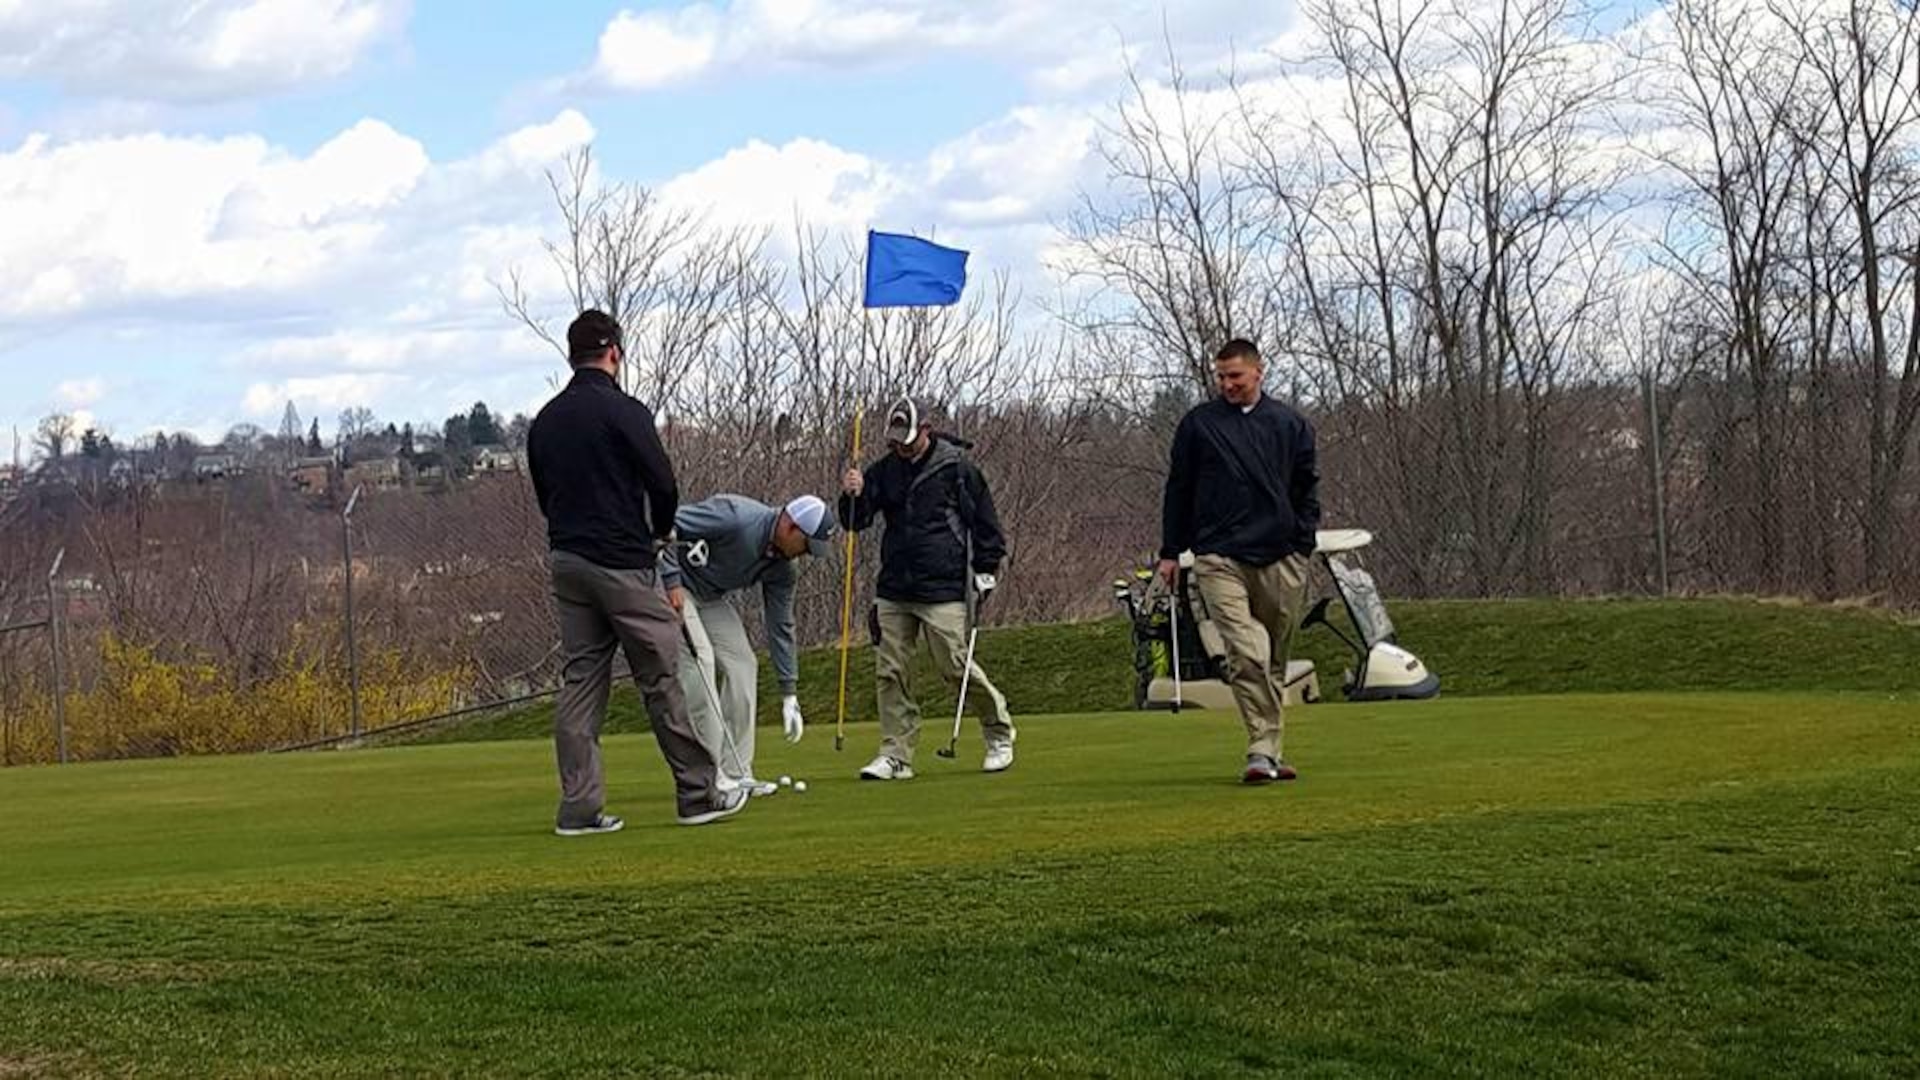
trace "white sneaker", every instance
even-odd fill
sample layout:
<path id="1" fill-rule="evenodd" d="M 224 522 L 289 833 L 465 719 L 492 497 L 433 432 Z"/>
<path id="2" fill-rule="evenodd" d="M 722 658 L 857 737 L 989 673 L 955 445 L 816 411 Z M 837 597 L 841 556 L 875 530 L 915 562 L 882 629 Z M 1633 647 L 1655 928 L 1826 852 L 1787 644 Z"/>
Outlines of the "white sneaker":
<path id="1" fill-rule="evenodd" d="M 859 773 L 860 779 L 881 781 L 904 780 L 911 779 L 914 774 L 911 766 L 884 754 L 877 757 Z"/>
<path id="2" fill-rule="evenodd" d="M 1014 742 L 1017 735 L 1016 731 L 1010 730 L 1004 738 L 990 738 L 986 740 L 986 750 L 982 768 L 984 772 L 992 773 L 1003 771 L 1011 767 L 1014 760 Z"/>
<path id="3" fill-rule="evenodd" d="M 778 784 L 748 776 L 734 782 L 739 786 L 745 789 L 755 798 L 764 798 L 777 794 L 780 789 Z"/>
<path id="4" fill-rule="evenodd" d="M 718 790 L 716 784 L 716 793 L 705 810 L 681 814 L 677 819 L 679 824 L 685 826 L 698 826 L 725 819 L 745 809 L 749 801 L 747 790 L 738 787 L 725 791 Z"/>

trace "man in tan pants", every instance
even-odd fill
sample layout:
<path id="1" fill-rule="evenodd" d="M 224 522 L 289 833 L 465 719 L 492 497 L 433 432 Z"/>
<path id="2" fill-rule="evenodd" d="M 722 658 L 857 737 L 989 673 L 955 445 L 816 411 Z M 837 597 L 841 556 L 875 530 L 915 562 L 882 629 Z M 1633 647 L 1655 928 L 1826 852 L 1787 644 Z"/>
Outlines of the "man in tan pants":
<path id="1" fill-rule="evenodd" d="M 1220 349 L 1213 365 L 1218 398 L 1195 407 L 1184 417 L 1174 436 L 1164 500 L 1160 571 L 1169 586 L 1176 586 L 1180 554 L 1194 552 L 1194 581 L 1225 646 L 1228 679 L 1247 732 L 1247 757 L 1242 779 L 1252 785 L 1296 778 L 1296 771 L 1283 759 L 1283 687 L 1293 631 L 1303 614 L 1308 564 L 1320 518 L 1315 440 L 1311 425 L 1297 411 L 1262 393 L 1264 362 L 1253 343 L 1235 338 Z"/>
<path id="2" fill-rule="evenodd" d="M 939 673 L 954 688 L 964 680 L 984 737 L 983 772 L 998 773 L 1013 765 L 1016 732 L 1004 697 L 977 664 L 966 665 L 968 639 L 981 604 L 994 587 L 1005 544 L 986 479 L 963 451 L 971 445 L 951 435 L 935 432 L 925 412 L 910 398 L 900 398 L 889 411 L 886 428 L 889 453 L 863 471 L 851 468 L 845 476 L 837 513 L 844 528 L 859 532 L 881 517 L 885 523 L 875 610 L 876 690 L 882 736 L 879 755 L 859 773 L 864 780 L 892 781 L 912 779 L 921 712 L 909 682 L 910 664 L 919 639 L 925 638 Z"/>

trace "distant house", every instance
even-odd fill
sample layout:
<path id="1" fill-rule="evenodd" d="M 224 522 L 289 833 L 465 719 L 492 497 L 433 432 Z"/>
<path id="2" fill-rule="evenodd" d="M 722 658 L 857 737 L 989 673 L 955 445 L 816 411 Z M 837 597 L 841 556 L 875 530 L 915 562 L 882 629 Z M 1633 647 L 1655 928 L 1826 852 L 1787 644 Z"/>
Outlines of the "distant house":
<path id="1" fill-rule="evenodd" d="M 473 468 L 474 473 L 509 473 L 521 471 L 522 465 L 521 456 L 498 445 L 488 445 L 477 448 L 474 453 Z"/>
<path id="2" fill-rule="evenodd" d="M 290 467 L 288 473 L 289 484 L 294 490 L 310 496 L 326 495 L 331 490 L 334 463 L 331 457 L 308 457 L 296 460 Z"/>
<path id="3" fill-rule="evenodd" d="M 354 464 L 346 472 L 346 483 L 349 488 L 361 488 L 375 490 L 399 488 L 403 483 L 403 475 L 400 461 L 396 458 L 385 457 L 366 460 Z"/>
<path id="4" fill-rule="evenodd" d="M 194 478 L 201 482 L 224 479 L 239 475 L 241 471 L 235 456 L 229 453 L 210 453 L 196 456 L 193 462 L 192 471 Z"/>
<path id="5" fill-rule="evenodd" d="M 413 479 L 420 483 L 439 483 L 444 481 L 447 475 L 444 458 L 438 452 L 426 452 L 415 455 L 412 465 Z"/>

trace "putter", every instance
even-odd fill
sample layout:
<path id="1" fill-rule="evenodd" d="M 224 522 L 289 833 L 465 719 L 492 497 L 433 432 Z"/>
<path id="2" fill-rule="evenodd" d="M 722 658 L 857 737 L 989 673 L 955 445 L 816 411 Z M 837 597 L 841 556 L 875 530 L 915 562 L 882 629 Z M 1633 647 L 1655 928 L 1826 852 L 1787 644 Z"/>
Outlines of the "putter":
<path id="1" fill-rule="evenodd" d="M 949 759 L 955 759 L 957 750 L 957 741 L 961 728 L 978 630 L 978 626 L 974 625 L 970 630 L 962 681 L 959 691 L 954 723 L 949 742 L 946 747 L 935 750 L 938 757 Z"/>
<path id="2" fill-rule="evenodd" d="M 953 727 L 947 746 L 936 750 L 937 756 L 947 759 L 955 759 L 957 755 L 957 741 L 960 733 L 977 640 L 978 628 L 977 608 L 980 600 L 973 594 L 972 579 L 969 575 L 967 613 L 970 626 L 966 654 Z M 970 567 L 972 547 L 970 538 L 967 547 Z"/>

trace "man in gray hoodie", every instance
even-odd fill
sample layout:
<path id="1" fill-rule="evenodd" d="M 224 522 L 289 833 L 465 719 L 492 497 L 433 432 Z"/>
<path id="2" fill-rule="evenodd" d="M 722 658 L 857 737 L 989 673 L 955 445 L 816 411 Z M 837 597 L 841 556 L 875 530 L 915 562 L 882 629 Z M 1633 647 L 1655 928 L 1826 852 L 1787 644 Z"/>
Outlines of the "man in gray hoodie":
<path id="1" fill-rule="evenodd" d="M 804 494 L 777 509 L 739 495 L 725 493 L 679 507 L 674 518 L 678 546 L 662 561 L 669 602 L 679 612 L 694 649 L 680 652 L 678 673 L 694 730 L 720 767 L 720 787 L 744 786 L 755 796 L 772 795 L 778 788 L 753 776 L 758 665 L 745 627 L 730 597 L 756 585 L 761 589 L 765 631 L 771 660 L 780 685 L 784 734 L 789 742 L 798 741 L 805 728 L 798 701 L 794 608 L 799 556 L 830 556 L 835 525 L 822 499 Z M 700 565 L 681 553 L 698 542 L 706 554 Z"/>

